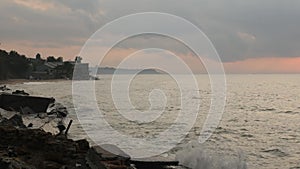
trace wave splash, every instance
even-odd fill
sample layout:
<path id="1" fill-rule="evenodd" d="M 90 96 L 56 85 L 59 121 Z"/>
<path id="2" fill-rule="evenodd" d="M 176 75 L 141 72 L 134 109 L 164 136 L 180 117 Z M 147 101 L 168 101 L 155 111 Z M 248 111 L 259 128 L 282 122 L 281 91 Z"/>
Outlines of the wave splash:
<path id="1" fill-rule="evenodd" d="M 194 142 L 189 144 L 184 148 L 176 154 L 176 160 L 178 160 L 180 164 L 186 167 L 193 169 L 247 169 L 247 165 L 244 156 L 243 152 L 239 152 L 237 156 L 227 156 L 225 157 L 220 155 L 216 153 L 209 153 L 208 151 L 204 150 L 203 146 L 199 145 L 200 144 Z"/>

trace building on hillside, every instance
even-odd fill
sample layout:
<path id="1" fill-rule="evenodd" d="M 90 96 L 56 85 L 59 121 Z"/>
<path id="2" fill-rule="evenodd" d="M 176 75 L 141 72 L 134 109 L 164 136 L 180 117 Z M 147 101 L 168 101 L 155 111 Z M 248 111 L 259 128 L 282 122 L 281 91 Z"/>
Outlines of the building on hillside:
<path id="1" fill-rule="evenodd" d="M 73 76 L 73 80 L 88 80 L 90 79 L 89 70 L 89 64 L 87 63 L 81 63 L 82 59 L 81 57 L 77 56 L 75 59 L 74 71 Z"/>
<path id="2" fill-rule="evenodd" d="M 87 63 L 81 63 L 82 58 L 78 56 L 77 56 L 75 60 L 76 61 L 57 62 L 59 61 L 53 62 L 48 62 L 44 60 L 42 61 L 36 58 L 37 59 L 32 59 L 30 60 L 32 67 L 33 67 L 29 77 L 31 79 L 72 79 L 72 76 L 74 80 L 89 80 L 89 64 Z M 73 76 L 74 73 L 74 78 Z"/>
<path id="3" fill-rule="evenodd" d="M 58 78 L 58 75 L 63 72 L 59 72 L 58 66 L 59 68 L 65 64 L 62 62 L 44 62 L 44 63 L 36 65 L 35 65 L 34 69 L 31 73 L 30 75 L 30 79 L 51 79 Z"/>

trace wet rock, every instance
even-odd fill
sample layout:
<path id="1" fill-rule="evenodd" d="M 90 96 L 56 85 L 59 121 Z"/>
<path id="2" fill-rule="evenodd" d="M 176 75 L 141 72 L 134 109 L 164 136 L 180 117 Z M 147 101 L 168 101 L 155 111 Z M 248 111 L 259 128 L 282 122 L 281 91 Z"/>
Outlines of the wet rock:
<path id="1" fill-rule="evenodd" d="M 6 87 L 8 86 L 5 85 L 1 86 L 0 87 L 0 91 L 5 91 L 12 90 Z"/>

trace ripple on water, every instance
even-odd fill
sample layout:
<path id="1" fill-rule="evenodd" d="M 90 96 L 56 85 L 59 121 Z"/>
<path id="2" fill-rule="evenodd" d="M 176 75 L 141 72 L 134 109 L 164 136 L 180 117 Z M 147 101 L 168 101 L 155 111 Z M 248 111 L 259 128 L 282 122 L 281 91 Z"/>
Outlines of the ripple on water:
<path id="1" fill-rule="evenodd" d="M 292 111 L 281 111 L 277 113 L 290 114 L 295 115 L 296 114 L 300 114 L 300 112 Z"/>
<path id="2" fill-rule="evenodd" d="M 284 157 L 289 155 L 289 154 L 278 148 L 272 148 L 270 149 L 264 149 L 260 152 L 267 153 L 268 153 L 275 156 L 280 157 Z"/>

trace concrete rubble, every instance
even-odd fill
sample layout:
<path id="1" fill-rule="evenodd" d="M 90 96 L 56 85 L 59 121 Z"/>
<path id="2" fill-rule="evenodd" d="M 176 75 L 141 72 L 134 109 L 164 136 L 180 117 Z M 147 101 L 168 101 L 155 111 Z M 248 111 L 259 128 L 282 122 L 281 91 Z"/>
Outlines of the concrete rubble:
<path id="1" fill-rule="evenodd" d="M 125 153 L 117 147 L 113 145 L 106 145 L 90 147 L 88 140 L 81 140 L 75 141 L 67 138 L 65 131 L 66 127 L 63 121 L 68 114 L 67 108 L 57 102 L 52 98 L 47 98 L 24 95 L 25 91 L 19 92 L 16 94 L 5 93 L 0 94 L 0 133 L 1 137 L 0 142 L 0 169 L 136 169 L 151 168 L 152 163 L 142 162 L 135 162 Z M 168 164 L 157 162 L 159 168 L 169 168 Z M 36 108 L 35 101 L 39 103 L 44 102 L 43 106 Z M 71 120 L 67 128 L 71 126 L 72 122 Z M 140 164 L 135 166 L 134 163 Z"/>

